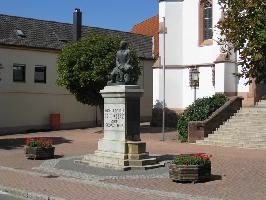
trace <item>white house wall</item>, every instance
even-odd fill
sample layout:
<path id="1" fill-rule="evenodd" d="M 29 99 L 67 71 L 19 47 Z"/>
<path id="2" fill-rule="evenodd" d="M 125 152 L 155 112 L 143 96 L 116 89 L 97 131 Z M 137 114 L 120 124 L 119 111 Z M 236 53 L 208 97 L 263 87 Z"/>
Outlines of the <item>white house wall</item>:
<path id="1" fill-rule="evenodd" d="M 224 75 L 225 83 L 225 92 L 237 92 L 238 90 L 238 78 L 234 75 L 238 72 L 237 70 L 237 66 L 233 63 L 227 63 L 223 64 L 225 65 L 225 77 Z"/>
<path id="2" fill-rule="evenodd" d="M 199 0 L 165 0 L 159 2 L 159 21 L 163 23 L 163 17 L 165 17 L 166 25 L 166 31 L 165 35 L 166 39 L 165 47 L 166 81 L 166 94 L 165 98 L 167 107 L 179 110 L 180 109 L 184 109 L 194 101 L 194 89 L 189 86 L 189 70 L 187 67 L 197 66 L 200 72 L 200 85 L 196 92 L 196 97 L 199 98 L 212 95 L 216 93 L 225 93 L 231 96 L 234 95 L 240 95 L 246 98 L 251 95 L 249 85 L 245 85 L 246 80 L 241 78 L 240 80 L 234 75 L 238 70 L 235 63 L 237 59 L 236 55 L 233 51 L 229 58 L 230 62 L 215 62 L 221 58 L 221 47 L 217 42 L 220 36 L 220 32 L 215 26 L 221 18 L 222 13 L 217 0 L 213 0 L 213 37 L 212 44 L 208 43 L 203 45 L 199 43 Z M 163 97 L 163 87 L 162 68 L 156 68 L 153 70 L 154 82 L 153 88 L 154 94 L 153 103 L 155 104 L 157 99 L 162 101 Z M 164 56 L 163 58 L 164 48 L 163 34 L 162 31 L 159 35 L 159 52 L 161 60 L 161 67 L 163 66 Z M 213 79 L 212 66 L 215 66 L 215 83 L 211 80 Z"/>
<path id="3" fill-rule="evenodd" d="M 200 67 L 199 70 L 199 86 L 200 87 L 196 88 L 196 99 L 213 95 L 215 92 L 214 86 L 212 84 L 212 71 L 211 67 Z M 194 95 L 195 89 L 190 87 L 189 82 L 189 70 L 190 69 L 186 68 L 184 69 L 183 70 L 183 94 L 182 92 L 183 97 L 183 101 L 182 108 L 186 108 L 188 106 L 193 103 L 194 99 Z"/>
<path id="4" fill-rule="evenodd" d="M 224 63 L 217 63 L 215 66 L 215 92 L 220 93 L 224 93 L 225 91 L 225 87 L 224 89 L 225 83 L 225 68 Z"/>
<path id="5" fill-rule="evenodd" d="M 0 49 L 0 60 L 3 67 L 1 75 L 3 80 L 0 83 L 0 106 L 1 110 L 0 115 L 0 132 L 26 129 L 43 128 L 49 127 L 49 115 L 51 114 L 60 113 L 62 128 L 81 127 L 94 125 L 95 117 L 95 109 L 96 108 L 84 105 L 76 101 L 74 97 L 67 91 L 63 88 L 56 85 L 57 72 L 56 67 L 57 54 L 43 52 L 8 49 Z M 13 82 L 13 65 L 14 63 L 26 65 L 26 79 L 25 83 L 17 82 Z M 42 83 L 34 83 L 34 71 L 35 65 L 41 65 L 46 66 L 46 84 Z"/>
<path id="6" fill-rule="evenodd" d="M 182 31 L 179 30 L 181 30 L 183 25 L 181 24 L 183 23 L 182 18 L 183 14 L 182 3 L 178 1 L 172 1 L 167 3 L 163 2 L 162 3 L 163 7 L 160 7 L 160 10 L 159 15 L 160 13 L 159 20 L 161 22 L 163 22 L 163 18 L 161 17 L 165 16 L 166 22 L 167 33 L 165 35 L 166 47 L 165 52 L 166 50 L 166 65 L 176 65 L 181 59 L 182 61 Z M 159 34 L 159 42 L 160 44 L 159 53 L 161 57 L 161 61 L 163 61 L 163 34 Z"/>
<path id="7" fill-rule="evenodd" d="M 220 53 L 218 49 L 220 48 L 214 40 L 213 45 L 205 46 L 199 46 L 199 25 L 198 27 L 199 21 L 199 1 L 191 0 L 183 1 L 183 18 L 179 18 L 183 20 L 183 26 L 180 30 L 183 36 L 183 41 L 185 41 L 182 46 L 183 56 L 183 62 L 179 64 L 187 65 L 213 63 L 216 59 Z M 213 0 L 213 26 L 217 23 L 220 18 L 221 12 L 217 4 L 217 0 Z M 217 41 L 217 38 L 213 39 Z"/>
<path id="8" fill-rule="evenodd" d="M 165 81 L 166 79 L 165 88 L 165 102 L 167 107 L 173 109 L 181 109 L 186 107 L 190 105 L 194 100 L 194 88 L 191 88 L 189 84 L 189 68 L 169 68 L 171 69 L 166 69 L 165 74 Z M 206 97 L 215 94 L 215 89 L 212 83 L 212 71 L 211 67 L 199 67 L 200 75 L 200 86 L 196 90 L 196 98 Z M 153 102 L 157 107 L 156 103 L 159 102 L 162 104 L 163 100 L 163 71 L 160 67 L 153 70 L 155 80 L 154 81 L 154 87 L 153 85 L 154 95 Z"/>
<path id="9" fill-rule="evenodd" d="M 249 92 L 249 85 L 246 85 L 246 84 L 248 80 L 249 79 L 241 78 L 239 80 L 238 88 L 238 92 Z M 240 74 L 241 70 L 241 68 L 239 65 L 238 67 L 238 71 Z"/>
<path id="10" fill-rule="evenodd" d="M 64 88 L 56 85 L 57 73 L 57 69 L 56 65 L 57 61 L 57 53 L 53 53 L 36 51 L 0 48 L 0 62 L 2 65 L 3 69 L 0 69 L 0 75 L 2 80 L 0 82 L 0 133 L 32 129 L 49 128 L 49 115 L 59 113 L 61 118 L 61 128 L 78 128 L 91 126 L 95 125 L 96 115 L 96 108 L 79 103 L 72 94 L 71 94 Z M 142 120 L 147 120 L 151 117 L 152 105 L 152 70 L 153 60 L 142 60 L 143 72 L 142 74 L 145 78 L 140 77 L 140 84 L 144 89 L 144 94 L 141 100 L 141 116 Z M 22 83 L 20 82 L 13 82 L 13 64 L 26 64 L 26 81 Z M 46 83 L 34 83 L 34 77 L 35 65 L 41 65 L 46 66 Z M 99 110 L 98 112 L 98 120 L 99 118 Z"/>

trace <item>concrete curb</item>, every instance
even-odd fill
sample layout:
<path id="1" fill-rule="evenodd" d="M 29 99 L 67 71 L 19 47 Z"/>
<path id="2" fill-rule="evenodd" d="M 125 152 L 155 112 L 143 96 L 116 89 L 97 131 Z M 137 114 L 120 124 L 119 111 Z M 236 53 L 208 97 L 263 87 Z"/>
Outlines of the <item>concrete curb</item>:
<path id="1" fill-rule="evenodd" d="M 34 200 L 65 200 L 65 199 L 57 197 L 49 196 L 37 193 L 31 192 L 24 190 L 8 187 L 1 185 L 0 186 L 0 191 L 6 192 L 17 197 L 21 197 L 25 199 Z"/>

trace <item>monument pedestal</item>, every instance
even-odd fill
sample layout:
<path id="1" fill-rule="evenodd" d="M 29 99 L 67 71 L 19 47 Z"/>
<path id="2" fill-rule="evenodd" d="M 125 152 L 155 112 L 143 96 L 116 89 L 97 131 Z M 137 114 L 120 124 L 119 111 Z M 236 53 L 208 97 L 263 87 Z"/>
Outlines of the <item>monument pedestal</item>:
<path id="1" fill-rule="evenodd" d="M 94 154 L 86 155 L 84 157 L 80 162 L 89 164 L 91 166 L 112 168 L 120 170 L 139 169 L 144 169 L 158 167 L 163 165 L 157 163 L 156 158 L 150 158 L 148 152 L 146 152 L 146 143 L 140 140 L 140 98 L 144 91 L 136 85 L 116 85 L 114 86 L 106 86 L 101 92 L 104 99 L 104 137 L 98 141 L 98 150 L 96 150 Z"/>

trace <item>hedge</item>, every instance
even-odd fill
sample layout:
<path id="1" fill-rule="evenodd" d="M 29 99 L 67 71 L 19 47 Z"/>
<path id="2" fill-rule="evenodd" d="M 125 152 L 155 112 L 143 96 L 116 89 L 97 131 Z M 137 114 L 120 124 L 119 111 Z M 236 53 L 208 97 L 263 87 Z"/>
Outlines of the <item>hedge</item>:
<path id="1" fill-rule="evenodd" d="M 191 121 L 202 121 L 206 119 L 216 110 L 223 105 L 229 99 L 223 94 L 216 94 L 211 97 L 206 97 L 197 99 L 195 102 L 185 109 L 185 110 L 181 115 L 177 123 L 178 139 L 183 142 L 187 141 L 188 134 L 188 123 Z"/>

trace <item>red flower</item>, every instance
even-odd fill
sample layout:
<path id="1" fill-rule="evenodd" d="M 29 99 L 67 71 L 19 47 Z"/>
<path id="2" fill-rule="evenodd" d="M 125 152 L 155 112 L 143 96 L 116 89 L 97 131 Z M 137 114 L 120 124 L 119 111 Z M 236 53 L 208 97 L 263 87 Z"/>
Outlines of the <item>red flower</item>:
<path id="1" fill-rule="evenodd" d="M 27 146 L 36 147 L 48 148 L 52 147 L 52 139 L 48 139 L 43 137 L 38 137 L 40 138 L 27 138 L 26 137 L 25 142 Z"/>
<path id="2" fill-rule="evenodd" d="M 206 161 L 210 159 L 208 158 L 210 157 L 206 156 L 202 158 Z"/>
<path id="3" fill-rule="evenodd" d="M 51 138 L 48 139 L 48 144 L 51 145 L 53 144 L 53 142 Z"/>
<path id="4" fill-rule="evenodd" d="M 194 155 L 196 156 L 194 157 L 203 158 L 203 154 L 199 153 L 198 153 Z"/>

